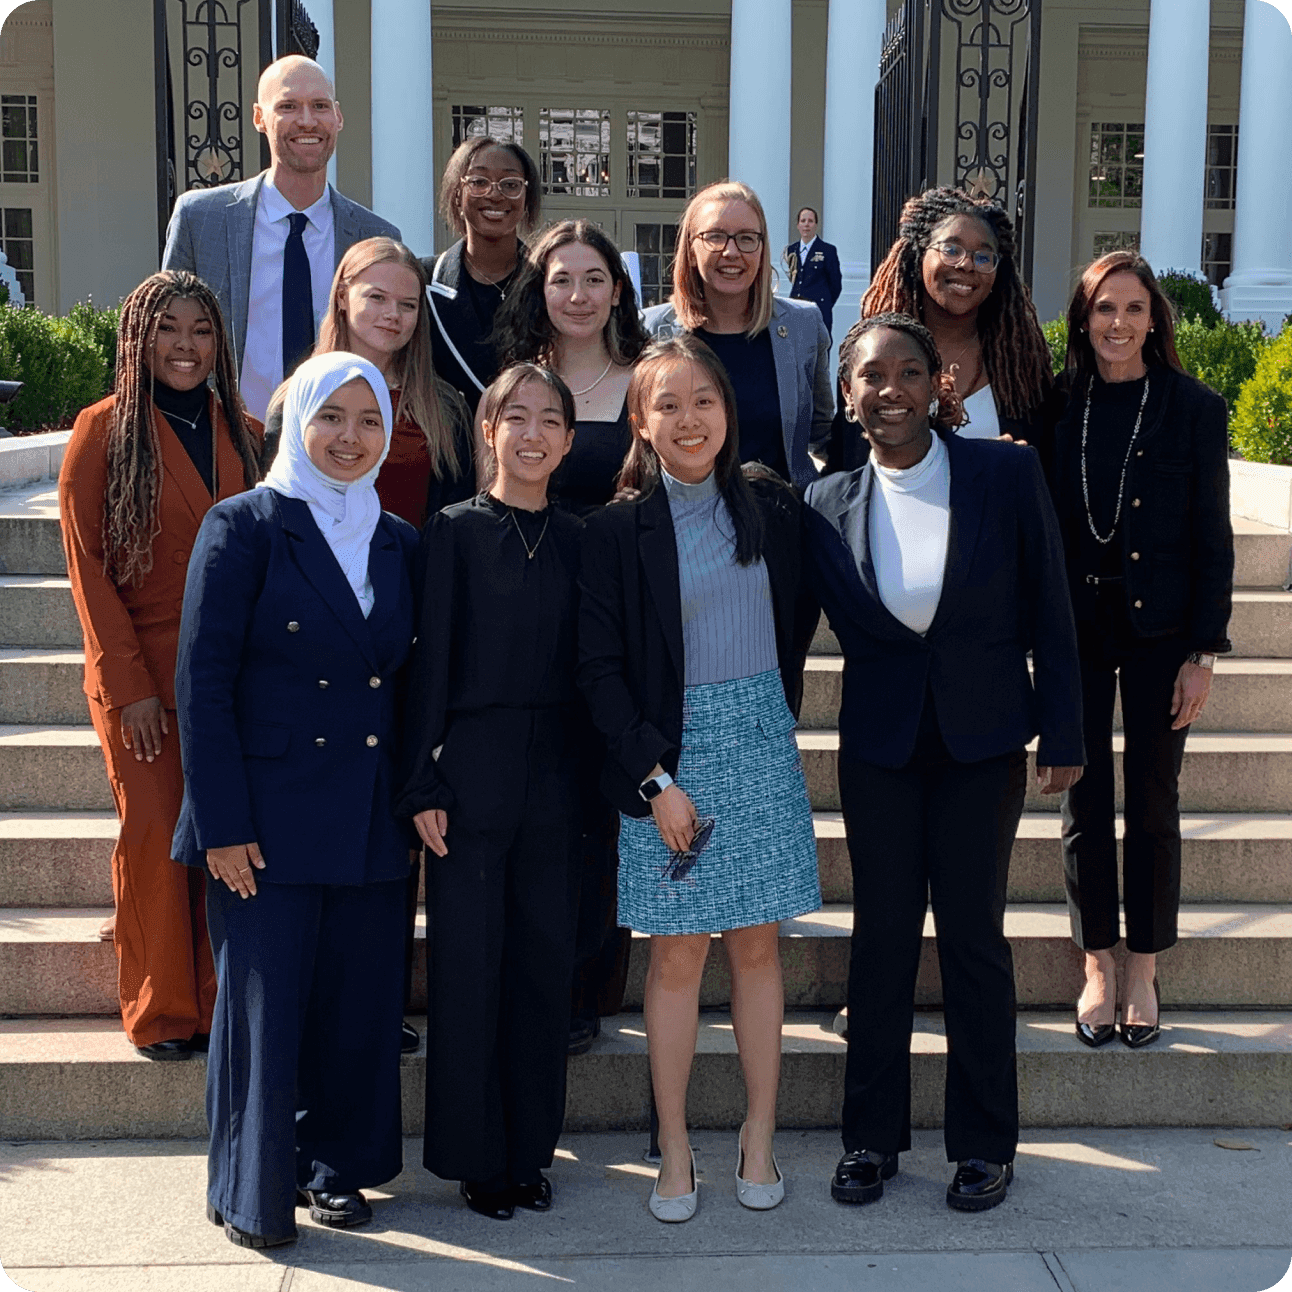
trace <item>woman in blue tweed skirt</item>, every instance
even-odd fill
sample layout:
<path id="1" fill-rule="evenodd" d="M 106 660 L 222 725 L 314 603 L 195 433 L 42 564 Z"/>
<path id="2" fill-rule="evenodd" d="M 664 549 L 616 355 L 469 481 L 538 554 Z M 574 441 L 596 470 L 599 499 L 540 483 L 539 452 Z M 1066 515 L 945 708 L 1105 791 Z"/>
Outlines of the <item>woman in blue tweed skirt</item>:
<path id="1" fill-rule="evenodd" d="M 686 336 L 654 344 L 643 354 L 628 390 L 634 440 L 620 483 L 642 491 L 636 503 L 608 508 L 587 521 L 581 581 L 579 681 L 608 749 L 601 788 L 621 812 L 619 910 L 621 923 L 652 936 L 645 1013 L 663 1161 L 650 1209 L 661 1220 L 686 1220 L 694 1213 L 697 1195 L 685 1119 L 686 1094 L 696 1038 L 699 986 L 713 933 L 722 933 L 732 971 L 732 1017 L 748 1094 L 748 1115 L 737 1146 L 736 1184 L 739 1201 L 758 1210 L 777 1205 L 784 1186 L 772 1152 L 783 1012 L 778 922 L 819 908 L 820 894 L 810 807 L 794 735 L 804 657 L 816 619 L 816 606 L 800 594 L 798 498 L 773 472 L 739 465 L 734 395 L 722 364 L 700 340 Z"/>

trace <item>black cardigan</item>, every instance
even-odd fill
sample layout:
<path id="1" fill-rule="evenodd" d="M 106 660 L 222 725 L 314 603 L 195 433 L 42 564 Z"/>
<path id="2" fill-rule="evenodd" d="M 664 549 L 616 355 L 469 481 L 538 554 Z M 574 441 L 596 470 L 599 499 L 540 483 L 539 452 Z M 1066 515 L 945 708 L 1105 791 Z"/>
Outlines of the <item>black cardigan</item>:
<path id="1" fill-rule="evenodd" d="M 1127 614 L 1134 633 L 1143 638 L 1183 635 L 1189 650 L 1223 654 L 1233 649 L 1226 633 L 1231 613 L 1234 554 L 1230 515 L 1227 416 L 1223 398 L 1191 376 L 1155 364 L 1149 371 L 1150 386 L 1158 385 L 1162 395 L 1151 399 L 1127 473 L 1119 530 Z M 1076 563 L 1086 518 L 1081 482 L 1080 445 L 1087 387 L 1085 378 L 1061 377 L 1058 391 L 1068 397 L 1038 442 L 1064 540 L 1074 611 L 1079 623 L 1090 617 L 1090 589 Z"/>
<path id="2" fill-rule="evenodd" d="M 644 818 L 651 811 L 637 789 L 657 763 L 676 775 L 683 728 L 684 657 L 676 540 L 666 493 L 662 485 L 636 503 L 609 505 L 586 521 L 581 574 L 578 682 L 608 749 L 600 785 L 607 799 L 625 815 Z M 749 480 L 764 522 L 764 556 L 771 590 L 779 666 L 788 707 L 797 715 L 801 703 L 803 665 L 818 617 L 817 605 L 800 581 L 800 501 L 789 487 L 778 481 L 754 478 Z"/>

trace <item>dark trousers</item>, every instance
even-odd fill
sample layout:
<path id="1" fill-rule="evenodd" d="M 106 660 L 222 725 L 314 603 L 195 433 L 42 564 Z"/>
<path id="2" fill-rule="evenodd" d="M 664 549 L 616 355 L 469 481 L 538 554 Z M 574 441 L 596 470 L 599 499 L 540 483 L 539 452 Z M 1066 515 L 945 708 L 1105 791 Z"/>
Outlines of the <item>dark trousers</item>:
<path id="1" fill-rule="evenodd" d="M 615 1014 L 621 1009 L 627 978 L 631 931 L 617 926 L 617 883 L 619 814 L 598 791 L 596 766 L 585 766 L 581 772 L 582 812 L 580 851 L 580 882 L 571 1009 L 573 1018 L 590 1023 L 603 1015 Z"/>
<path id="2" fill-rule="evenodd" d="M 996 1163 L 1013 1160 L 1019 1134 L 1015 1046 L 1015 995 L 1012 954 L 1003 929 L 1009 860 L 1026 790 L 1026 756 L 1022 751 L 972 764 L 953 762 L 937 737 L 924 740 L 910 764 L 896 771 L 839 757 L 839 785 L 853 875 L 855 909 L 848 989 L 848 1034 L 842 1140 L 846 1151 L 869 1149 L 893 1154 L 910 1148 L 910 1055 L 915 989 L 926 909 L 931 895 L 941 972 L 947 1042 L 944 1137 L 948 1161 L 977 1157 Z"/>
<path id="3" fill-rule="evenodd" d="M 1175 679 L 1188 651 L 1182 639 L 1128 640 L 1115 634 L 1093 641 L 1082 638 L 1083 733 L 1088 761 L 1082 778 L 1063 798 L 1063 852 L 1072 937 L 1084 951 L 1113 948 L 1120 939 L 1112 734 L 1115 697 L 1120 686 L 1124 741 L 1124 836 L 1122 858 L 1127 950 L 1151 954 L 1171 947 L 1177 940 L 1181 858 L 1178 782 L 1188 729 L 1173 731 L 1170 710 Z"/>
<path id="4" fill-rule="evenodd" d="M 402 1170 L 399 1028 L 404 879 L 354 886 L 274 884 L 257 875 L 257 895 L 245 900 L 215 881 L 207 884 L 207 913 L 219 986 L 208 1057 L 206 1107 L 210 1131 L 208 1200 L 234 1226 L 248 1232 L 277 1238 L 293 1232 L 295 1189 L 349 1192 L 387 1182 Z"/>
<path id="5" fill-rule="evenodd" d="M 439 1177 L 476 1182 L 491 1189 L 538 1181 L 540 1170 L 550 1165 L 563 1122 L 577 895 L 579 819 L 576 778 L 557 716 L 544 711 L 494 710 L 470 717 L 470 730 L 450 730 L 440 764 L 451 758 L 456 807 L 448 812 L 447 857 L 427 856 L 428 966 L 428 1027 L 424 1164 Z"/>

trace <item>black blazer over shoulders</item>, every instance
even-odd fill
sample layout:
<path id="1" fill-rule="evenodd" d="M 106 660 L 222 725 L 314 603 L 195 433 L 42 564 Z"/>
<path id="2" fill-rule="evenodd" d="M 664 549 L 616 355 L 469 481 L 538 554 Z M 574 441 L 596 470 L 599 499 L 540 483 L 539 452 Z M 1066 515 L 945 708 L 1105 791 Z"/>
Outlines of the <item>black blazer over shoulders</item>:
<path id="1" fill-rule="evenodd" d="M 637 503 L 609 505 L 586 521 L 581 573 L 578 683 L 608 750 L 600 786 L 609 801 L 625 815 L 641 818 L 650 813 L 637 788 L 657 763 L 676 775 L 683 728 L 684 662 L 679 573 L 675 535 L 665 489 L 660 486 Z M 798 497 L 780 481 L 755 478 L 750 480 L 765 525 L 764 555 L 772 597 L 778 660 L 787 703 L 796 716 L 801 705 L 803 664 L 819 612 L 800 579 L 800 509 Z"/>
<path id="2" fill-rule="evenodd" d="M 1147 638 L 1182 634 L 1190 650 L 1221 654 L 1233 649 L 1227 635 L 1232 606 L 1234 551 L 1230 516 L 1227 413 L 1223 398 L 1195 378 L 1155 364 L 1149 371 L 1150 397 L 1136 448 L 1127 466 L 1124 501 L 1119 524 L 1127 615 L 1135 634 Z M 1074 609 L 1079 620 L 1086 618 L 1091 590 L 1077 565 L 1086 518 L 1081 479 L 1081 439 L 1087 380 L 1063 375 L 1059 393 L 1065 396 L 1038 442 L 1063 536 Z"/>
<path id="3" fill-rule="evenodd" d="M 1067 592 L 1058 528 L 1035 450 L 1009 444 L 947 437 L 950 471 L 950 526 L 943 588 L 933 623 L 922 637 L 892 616 L 880 597 L 868 541 L 872 466 L 822 478 L 807 491 L 804 510 L 803 568 L 839 640 L 845 659 L 839 745 L 844 756 L 890 768 L 902 767 L 912 758 L 925 699 L 931 693 L 942 738 L 956 761 L 975 762 L 1020 749 L 1038 732 L 1040 765 L 1084 765 L 1080 679 L 1075 629 Z M 851 535 L 860 533 L 863 551 L 853 551 Z M 1033 654 L 1033 676 L 1029 677 L 1027 651 Z"/>

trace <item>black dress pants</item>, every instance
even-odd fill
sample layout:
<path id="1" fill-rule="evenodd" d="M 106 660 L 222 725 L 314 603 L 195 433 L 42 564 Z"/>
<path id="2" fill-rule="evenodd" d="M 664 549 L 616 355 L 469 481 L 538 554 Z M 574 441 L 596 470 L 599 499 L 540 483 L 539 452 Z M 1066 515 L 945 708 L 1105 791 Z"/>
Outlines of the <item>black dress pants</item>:
<path id="1" fill-rule="evenodd" d="M 1113 632 L 1098 637 L 1081 634 L 1081 677 L 1083 697 L 1083 731 L 1088 765 L 1081 780 L 1063 796 L 1063 849 L 1066 885 L 1073 939 L 1084 951 L 1111 949 L 1120 941 L 1113 743 L 1114 702 L 1120 686 L 1124 741 L 1124 835 L 1122 858 L 1127 950 L 1151 954 L 1172 947 L 1177 939 L 1181 857 L 1178 781 L 1189 728 L 1173 731 L 1170 710 L 1175 680 L 1189 649 L 1180 637 L 1138 640 Z"/>
<path id="2" fill-rule="evenodd" d="M 577 896 L 579 821 L 577 783 L 565 715 L 549 710 L 492 709 L 454 721 L 439 761 L 457 803 L 448 813 L 447 857 L 427 853 L 428 1019 L 424 1164 L 441 1178 L 472 1181 L 492 1190 L 538 1181 L 540 1171 L 550 1165 L 563 1123 Z"/>
<path id="3" fill-rule="evenodd" d="M 915 757 L 903 769 L 888 769 L 839 756 L 839 785 L 853 875 L 855 908 L 848 990 L 849 1029 L 843 1114 L 843 1142 L 846 1151 L 869 1149 L 892 1154 L 910 1148 L 910 1055 L 915 989 L 926 909 L 931 895 L 941 973 L 948 1052 L 943 1137 L 950 1162 L 975 1157 L 999 1163 L 1013 1160 L 1019 1134 L 1015 1044 L 1015 994 L 1012 953 L 1003 931 L 1009 861 L 1026 791 L 1026 756 L 1022 750 L 973 764 L 952 761 L 936 732 L 923 733 Z"/>

